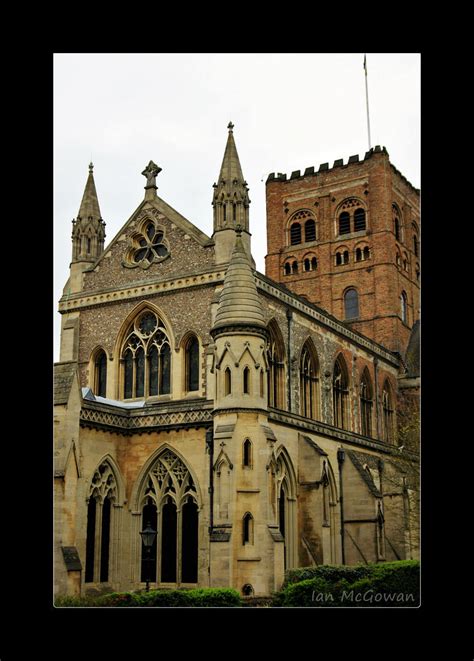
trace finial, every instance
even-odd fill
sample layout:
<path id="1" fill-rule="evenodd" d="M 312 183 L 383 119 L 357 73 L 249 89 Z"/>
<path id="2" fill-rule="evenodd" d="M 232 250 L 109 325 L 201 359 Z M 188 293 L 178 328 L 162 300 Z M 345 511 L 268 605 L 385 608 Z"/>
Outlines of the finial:
<path id="1" fill-rule="evenodd" d="M 145 187 L 145 189 L 154 187 L 156 190 L 156 178 L 160 171 L 161 173 L 162 167 L 157 166 L 151 159 L 149 163 L 146 167 L 141 173 L 147 178 L 147 184 Z"/>
<path id="2" fill-rule="evenodd" d="M 89 165 L 89 173 L 92 173 L 93 171 L 94 166 L 92 162 L 92 160 Z"/>
<path id="3" fill-rule="evenodd" d="M 234 124 L 230 121 L 227 127 L 228 128 L 231 133 L 234 127 Z"/>
<path id="4" fill-rule="evenodd" d="M 242 225 L 240 224 L 238 224 L 235 229 L 237 236 L 240 237 L 242 233 L 243 229 Z"/>

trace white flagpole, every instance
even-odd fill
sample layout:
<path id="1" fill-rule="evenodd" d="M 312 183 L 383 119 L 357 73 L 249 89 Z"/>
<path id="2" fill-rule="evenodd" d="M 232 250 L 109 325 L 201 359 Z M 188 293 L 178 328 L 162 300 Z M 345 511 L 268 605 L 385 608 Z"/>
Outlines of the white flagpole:
<path id="1" fill-rule="evenodd" d="M 366 54 L 364 54 L 364 63 L 365 77 L 366 95 L 367 117 L 368 137 L 369 147 L 369 151 L 371 148 L 370 125 L 369 111 L 369 107 L 368 86 L 367 73 Z"/>

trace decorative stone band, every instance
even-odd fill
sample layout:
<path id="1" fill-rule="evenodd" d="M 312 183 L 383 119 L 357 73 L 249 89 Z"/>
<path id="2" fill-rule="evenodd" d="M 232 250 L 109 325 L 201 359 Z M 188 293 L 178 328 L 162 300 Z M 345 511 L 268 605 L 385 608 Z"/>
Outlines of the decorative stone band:
<path id="1" fill-rule="evenodd" d="M 203 427 L 212 424 L 212 412 L 210 408 L 205 408 L 189 410 L 155 412 L 144 413 L 143 408 L 139 411 L 130 410 L 118 413 L 97 408 L 93 405 L 84 403 L 80 414 L 80 423 L 82 427 L 100 428 L 128 435 L 139 433 L 148 433 L 152 431 L 159 431 L 177 428 Z"/>
<path id="2" fill-rule="evenodd" d="M 84 292 L 72 296 L 64 295 L 59 302 L 59 313 L 71 312 L 75 310 L 93 307 L 98 305 L 102 306 L 107 303 L 113 303 L 118 301 L 141 298 L 146 295 L 195 287 L 209 285 L 215 285 L 224 281 L 225 272 L 221 269 L 216 271 L 199 273 L 201 274 L 184 275 L 178 278 L 157 281 L 153 283 L 147 282 L 138 282 L 133 286 L 125 288 L 107 289 L 98 291 Z"/>
<path id="3" fill-rule="evenodd" d="M 264 328 L 262 328 L 246 323 L 236 324 L 221 326 L 217 328 L 212 328 L 210 331 L 211 336 L 215 339 L 222 335 L 249 335 L 261 337 L 267 340 L 268 336 L 268 331 Z"/>

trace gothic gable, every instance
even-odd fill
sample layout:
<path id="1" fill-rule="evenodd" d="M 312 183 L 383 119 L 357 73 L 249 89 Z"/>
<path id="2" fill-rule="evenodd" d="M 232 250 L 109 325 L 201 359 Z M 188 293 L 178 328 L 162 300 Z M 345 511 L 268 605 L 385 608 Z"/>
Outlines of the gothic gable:
<path id="1" fill-rule="evenodd" d="M 214 260 L 214 245 L 212 240 L 160 198 L 156 197 L 153 201 L 145 201 L 141 204 L 92 266 L 84 274 L 84 291 L 100 290 L 123 285 L 155 281 L 205 271 L 212 267 Z"/>

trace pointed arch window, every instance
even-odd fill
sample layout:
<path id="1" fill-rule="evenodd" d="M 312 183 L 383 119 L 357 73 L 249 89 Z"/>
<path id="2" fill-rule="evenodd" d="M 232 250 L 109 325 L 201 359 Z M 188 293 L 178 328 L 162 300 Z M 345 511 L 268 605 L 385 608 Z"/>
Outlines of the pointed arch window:
<path id="1" fill-rule="evenodd" d="M 268 376 L 268 404 L 273 407 L 278 408 L 284 408 L 284 346 L 278 326 L 275 324 L 270 324 L 268 328 L 269 332 L 269 341 L 267 351 L 267 356 L 269 365 Z"/>
<path id="2" fill-rule="evenodd" d="M 318 362 L 314 351 L 309 343 L 305 343 L 302 351 L 300 363 L 300 411 L 301 415 L 314 419 L 318 419 L 319 413 L 319 393 Z"/>
<path id="3" fill-rule="evenodd" d="M 250 370 L 248 366 L 245 366 L 243 372 L 243 393 L 246 394 L 250 394 Z"/>
<path id="4" fill-rule="evenodd" d="M 243 518 L 242 526 L 243 530 L 243 545 L 248 544 L 254 544 L 254 520 L 252 514 L 248 511 Z"/>
<path id="5" fill-rule="evenodd" d="M 170 450 L 165 450 L 153 464 L 146 479 L 142 499 L 142 527 L 151 521 L 152 525 L 156 522 L 157 537 L 156 544 L 151 553 L 151 567 L 146 566 L 147 555 L 142 544 L 141 565 L 141 580 L 145 579 L 147 574 L 159 584 L 168 583 L 177 584 L 198 582 L 198 511 L 197 490 L 189 470 L 177 455 Z"/>
<path id="6" fill-rule="evenodd" d="M 163 322 L 154 312 L 146 311 L 138 316 L 130 326 L 126 334 L 122 349 L 121 357 L 123 380 L 123 391 L 125 399 L 145 397 L 170 393 L 171 352 L 169 338 Z"/>
<path id="7" fill-rule="evenodd" d="M 371 379 L 367 369 L 364 369 L 360 384 L 360 404 L 361 426 L 361 434 L 367 436 L 372 436 L 372 414 L 373 400 Z"/>
<path id="8" fill-rule="evenodd" d="M 117 486 L 114 473 L 109 463 L 105 460 L 95 472 L 90 485 L 87 507 L 85 582 L 108 582 L 110 577 L 111 539 L 111 528 L 114 522 L 112 504 L 117 500 Z"/>
<path id="9" fill-rule="evenodd" d="M 231 371 L 229 367 L 228 366 L 225 370 L 224 375 L 224 392 L 225 396 L 230 395 L 232 391 L 232 376 Z"/>
<path id="10" fill-rule="evenodd" d="M 333 378 L 333 420 L 334 426 L 344 429 L 348 429 L 348 384 L 347 371 L 344 359 L 339 355 L 335 363 Z"/>
<path id="11" fill-rule="evenodd" d="M 359 316 L 359 302 L 358 293 L 356 289 L 352 288 L 346 291 L 344 295 L 344 311 L 346 320 L 358 318 Z"/>
<path id="12" fill-rule="evenodd" d="M 94 390 L 95 394 L 101 397 L 106 397 L 107 369 L 107 357 L 104 351 L 100 350 L 95 359 L 94 363 L 95 371 L 94 386 Z"/>
<path id="13" fill-rule="evenodd" d="M 392 444 L 394 440 L 394 416 L 393 401 L 390 384 L 387 379 L 383 385 L 382 398 L 383 420 L 383 440 Z"/>
<path id="14" fill-rule="evenodd" d="M 197 391 L 199 388 L 199 343 L 196 336 L 192 335 L 188 340 L 185 347 L 185 388 L 187 392 Z"/>

